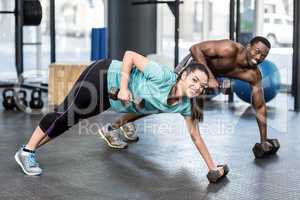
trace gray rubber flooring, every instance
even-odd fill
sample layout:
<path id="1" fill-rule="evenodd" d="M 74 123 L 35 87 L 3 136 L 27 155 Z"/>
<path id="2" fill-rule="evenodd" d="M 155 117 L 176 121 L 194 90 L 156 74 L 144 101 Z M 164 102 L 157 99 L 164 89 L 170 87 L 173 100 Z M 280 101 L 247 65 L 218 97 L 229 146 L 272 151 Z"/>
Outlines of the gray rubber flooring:
<path id="1" fill-rule="evenodd" d="M 15 199 L 19 200 L 34 199 L 81 199 L 172 199 L 223 199 L 233 200 L 240 199 L 300 199 L 300 160 L 299 147 L 300 137 L 299 131 L 300 115 L 290 110 L 291 99 L 284 95 L 279 95 L 275 102 L 270 105 L 268 110 L 269 132 L 270 138 L 278 138 L 281 144 L 278 154 L 263 160 L 255 160 L 251 150 L 254 144 L 259 141 L 259 133 L 253 113 L 247 104 L 235 103 L 231 105 L 218 100 L 206 104 L 205 121 L 200 125 L 203 137 L 216 163 L 227 163 L 230 168 L 229 176 L 218 184 L 209 184 L 206 178 L 207 169 L 188 134 L 182 116 L 174 114 L 166 114 L 154 115 L 141 119 L 136 122 L 140 138 L 139 142 L 130 144 L 128 149 L 118 151 L 109 148 L 96 133 L 97 127 L 117 117 L 115 113 L 107 112 L 84 121 L 73 127 L 63 135 L 38 150 L 38 160 L 44 171 L 43 175 L 36 177 L 24 175 L 14 160 L 14 154 L 17 148 L 27 140 L 40 119 L 41 115 L 31 115 L 27 113 L 6 111 L 0 108 L 0 199 L 6 200 Z"/>

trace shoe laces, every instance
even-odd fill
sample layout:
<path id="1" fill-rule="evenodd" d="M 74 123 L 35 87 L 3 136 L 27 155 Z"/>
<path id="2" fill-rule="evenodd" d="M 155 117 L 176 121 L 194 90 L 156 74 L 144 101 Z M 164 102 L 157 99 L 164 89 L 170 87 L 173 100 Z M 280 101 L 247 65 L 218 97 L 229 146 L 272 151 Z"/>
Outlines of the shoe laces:
<path id="1" fill-rule="evenodd" d="M 113 139 L 113 140 L 117 142 L 121 141 L 121 139 L 119 133 L 119 129 L 114 130 L 110 131 L 110 135 Z"/>
<path id="2" fill-rule="evenodd" d="M 128 123 L 124 125 L 123 128 L 125 131 L 129 132 L 136 131 L 136 128 L 134 124 L 132 123 Z"/>
<path id="3" fill-rule="evenodd" d="M 39 165 L 36 160 L 36 155 L 34 153 L 30 153 L 28 156 L 27 162 L 29 167 L 38 167 Z"/>

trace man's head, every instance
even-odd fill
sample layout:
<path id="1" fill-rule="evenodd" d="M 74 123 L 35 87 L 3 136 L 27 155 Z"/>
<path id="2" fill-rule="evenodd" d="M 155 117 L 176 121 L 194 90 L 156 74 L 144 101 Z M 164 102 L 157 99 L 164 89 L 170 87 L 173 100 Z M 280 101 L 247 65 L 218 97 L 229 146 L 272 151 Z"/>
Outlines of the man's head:
<path id="1" fill-rule="evenodd" d="M 266 38 L 259 36 L 255 37 L 254 37 L 247 46 L 247 49 L 246 58 L 249 66 L 256 66 L 256 65 L 261 63 L 265 59 L 268 54 L 271 47 L 271 45 L 269 41 Z"/>

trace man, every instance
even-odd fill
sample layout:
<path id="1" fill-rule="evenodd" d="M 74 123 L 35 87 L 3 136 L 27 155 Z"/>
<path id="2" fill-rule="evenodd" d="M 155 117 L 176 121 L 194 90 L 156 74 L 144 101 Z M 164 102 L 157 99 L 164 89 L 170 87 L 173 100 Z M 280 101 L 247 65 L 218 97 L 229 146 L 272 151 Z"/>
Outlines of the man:
<path id="1" fill-rule="evenodd" d="M 209 87 L 212 88 L 217 88 L 219 85 L 215 77 L 219 76 L 243 80 L 249 83 L 252 87 L 252 96 L 251 94 L 252 105 L 256 112 L 256 117 L 260 133 L 260 139 L 261 143 L 256 145 L 253 149 L 256 157 L 263 157 L 269 153 L 276 153 L 279 147 L 279 143 L 276 139 L 268 140 L 267 135 L 267 130 L 266 113 L 267 111 L 264 99 L 263 90 L 261 85 L 262 77 L 257 65 L 261 63 L 267 56 L 271 47 L 270 43 L 266 38 L 258 36 L 252 39 L 248 45 L 244 46 L 239 43 L 229 40 L 217 40 L 201 42 L 194 45 L 190 48 L 190 54 L 176 67 L 175 71 L 180 72 L 189 61 L 193 60 L 206 66 L 210 74 Z M 261 150 L 262 154 L 260 156 L 254 151 Z"/>

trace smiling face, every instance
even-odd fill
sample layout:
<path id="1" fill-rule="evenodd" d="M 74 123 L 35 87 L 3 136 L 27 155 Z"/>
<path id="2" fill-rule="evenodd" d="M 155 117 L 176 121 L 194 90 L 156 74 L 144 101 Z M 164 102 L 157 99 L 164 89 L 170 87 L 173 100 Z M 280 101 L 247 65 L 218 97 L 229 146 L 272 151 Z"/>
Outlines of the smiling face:
<path id="1" fill-rule="evenodd" d="M 202 94 L 205 88 L 207 88 L 208 84 L 208 76 L 202 71 L 198 69 L 197 69 L 193 71 L 192 71 L 188 74 L 187 72 L 183 72 L 181 79 L 182 79 L 183 85 L 183 92 L 188 98 L 192 98 L 198 96 Z"/>
<path id="2" fill-rule="evenodd" d="M 247 51 L 246 56 L 247 62 L 251 68 L 252 67 L 255 66 L 261 63 L 265 59 L 269 52 L 269 48 L 263 43 L 261 42 L 257 42 L 255 43 L 247 46 Z"/>

